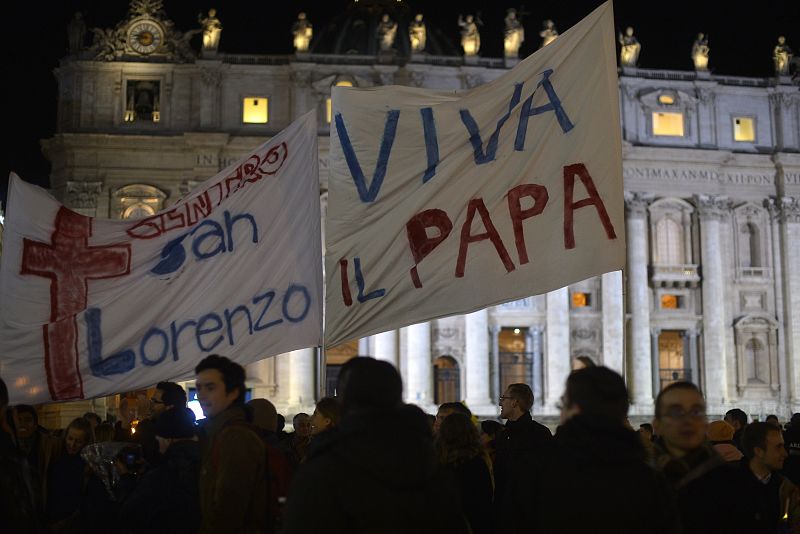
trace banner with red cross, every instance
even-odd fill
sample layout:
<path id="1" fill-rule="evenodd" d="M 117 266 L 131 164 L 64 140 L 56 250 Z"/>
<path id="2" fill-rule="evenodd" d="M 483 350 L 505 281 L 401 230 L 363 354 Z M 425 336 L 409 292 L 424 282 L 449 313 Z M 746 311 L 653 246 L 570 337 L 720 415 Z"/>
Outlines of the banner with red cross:
<path id="1" fill-rule="evenodd" d="M 313 111 L 164 210 L 146 218 L 113 220 L 89 217 L 67 209 L 45 191 L 11 175 L 0 265 L 0 375 L 9 387 L 11 404 L 86 399 L 149 387 L 160 381 L 191 377 L 198 361 L 212 353 L 224 355 L 242 364 L 322 343 L 322 273 L 317 134 Z"/>

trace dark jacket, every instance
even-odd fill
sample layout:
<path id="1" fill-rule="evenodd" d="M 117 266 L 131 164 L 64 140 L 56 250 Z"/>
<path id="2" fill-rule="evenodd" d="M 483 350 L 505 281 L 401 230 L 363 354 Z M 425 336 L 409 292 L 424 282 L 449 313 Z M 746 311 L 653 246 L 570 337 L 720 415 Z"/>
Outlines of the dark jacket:
<path id="1" fill-rule="evenodd" d="M 139 533 L 193 533 L 199 530 L 201 517 L 198 486 L 199 481 L 200 453 L 199 444 L 195 441 L 184 440 L 172 443 L 164 456 L 161 465 L 144 474 L 135 487 L 122 504 L 118 524 L 126 526 L 126 532 Z"/>
<path id="2" fill-rule="evenodd" d="M 507 531 L 513 528 L 517 514 L 513 504 L 513 489 L 515 484 L 514 479 L 518 471 L 519 464 L 522 459 L 551 444 L 553 439 L 552 435 L 548 428 L 532 419 L 530 413 L 525 413 L 516 421 L 509 420 L 496 439 L 496 457 L 494 466 L 495 486 L 495 499 L 494 504 L 496 525 L 498 531 Z"/>
<path id="3" fill-rule="evenodd" d="M 246 423 L 245 407 L 234 405 L 216 416 L 208 419 L 201 432 L 202 464 L 200 474 L 200 502 L 202 513 L 202 533 L 232 532 L 241 533 L 262 532 L 266 526 L 267 485 L 266 480 L 266 455 L 262 440 L 253 427 Z"/>
<path id="4" fill-rule="evenodd" d="M 754 528 L 751 502 L 747 502 L 745 489 L 747 482 L 738 466 L 728 464 L 708 445 L 702 446 L 681 458 L 672 457 L 659 442 L 657 449 L 656 466 L 662 472 L 672 488 L 676 497 L 683 530 L 685 534 L 752 534 Z"/>
<path id="5" fill-rule="evenodd" d="M 746 489 L 746 499 L 753 507 L 753 534 L 773 534 L 777 532 L 783 516 L 787 514 L 787 519 L 785 523 L 791 529 L 785 532 L 800 533 L 800 502 L 797 487 L 779 473 L 773 473 L 766 484 L 757 478 L 750 468 L 748 458 L 743 458 L 739 463 L 739 467 L 742 471 L 747 482 Z"/>
<path id="6" fill-rule="evenodd" d="M 18 451 L 9 434 L 0 429 L 0 532 L 28 533 L 39 532 L 40 528 L 36 505 L 34 484 L 24 455 Z"/>
<path id="7" fill-rule="evenodd" d="M 783 474 L 796 485 L 800 485 L 800 426 L 793 426 L 784 433 L 784 442 L 789 456 L 785 460 L 784 465 Z"/>
<path id="8" fill-rule="evenodd" d="M 666 481 L 645 462 L 646 454 L 638 434 L 624 427 L 621 422 L 596 416 L 576 415 L 560 427 L 553 443 L 529 456 L 522 462 L 521 475 L 516 479 L 515 508 L 525 519 L 517 522 L 516 531 L 555 534 L 576 534 L 593 533 L 624 534 L 628 533 L 669 534 L 678 532 L 676 508 Z"/>
<path id="9" fill-rule="evenodd" d="M 472 534 L 491 534 L 493 522 L 492 515 L 493 483 L 487 457 L 482 452 L 469 460 L 456 464 L 448 464 L 443 467 L 454 479 L 457 486 L 461 504 L 461 509 L 472 530 Z"/>
<path id="10" fill-rule="evenodd" d="M 439 467 L 426 417 L 422 411 L 412 406 L 404 406 L 394 412 L 347 414 L 340 426 L 314 441 L 306 460 L 295 475 L 290 492 L 284 534 L 323 532 L 331 534 L 386 533 L 444 534 L 468 532 L 468 527 L 459 510 L 457 490 Z"/>

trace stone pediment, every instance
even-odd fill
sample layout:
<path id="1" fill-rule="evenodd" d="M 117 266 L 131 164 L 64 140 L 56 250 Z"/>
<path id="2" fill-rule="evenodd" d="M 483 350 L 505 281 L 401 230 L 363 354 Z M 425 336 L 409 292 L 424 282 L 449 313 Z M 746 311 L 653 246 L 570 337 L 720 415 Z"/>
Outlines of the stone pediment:
<path id="1" fill-rule="evenodd" d="M 639 101 L 646 107 L 652 109 L 675 109 L 680 110 L 695 106 L 699 101 L 697 98 L 683 91 L 675 89 L 648 89 L 641 89 L 637 95 Z M 671 98 L 672 104 L 664 104 L 658 100 L 663 97 Z"/>

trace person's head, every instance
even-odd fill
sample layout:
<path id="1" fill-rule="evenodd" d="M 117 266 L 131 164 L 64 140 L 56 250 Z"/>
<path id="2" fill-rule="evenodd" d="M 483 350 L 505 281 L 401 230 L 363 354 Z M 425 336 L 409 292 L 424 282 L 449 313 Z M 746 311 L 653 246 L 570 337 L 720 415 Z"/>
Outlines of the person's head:
<path id="1" fill-rule="evenodd" d="M 341 399 L 341 409 L 342 417 L 346 417 L 352 412 L 384 412 L 394 410 L 402 404 L 402 380 L 396 368 L 391 364 L 387 362 L 368 357 L 357 357 L 351 359 L 342 366 L 337 383 L 337 391 Z"/>
<path id="2" fill-rule="evenodd" d="M 38 427 L 38 416 L 34 407 L 26 404 L 16 405 L 15 408 L 17 415 L 17 436 L 21 439 L 26 439 L 32 437 L 35 433 Z"/>
<path id="3" fill-rule="evenodd" d="M 95 442 L 98 443 L 113 441 L 114 435 L 114 428 L 112 424 L 108 423 L 100 423 L 94 430 L 95 438 Z"/>
<path id="4" fill-rule="evenodd" d="M 72 421 L 67 428 L 64 437 L 64 449 L 67 454 L 72 455 L 78 454 L 85 445 L 92 443 L 93 439 L 92 429 L 90 423 L 82 417 L 78 417 Z"/>
<path id="5" fill-rule="evenodd" d="M 439 459 L 442 464 L 460 463 L 476 456 L 481 451 L 481 447 L 478 432 L 470 417 L 462 413 L 455 412 L 447 416 L 441 423 L 436 439 L 436 446 Z"/>
<path id="6" fill-rule="evenodd" d="M 736 408 L 730 410 L 726 413 L 724 417 L 724 421 L 728 422 L 737 432 L 741 430 L 747 426 L 747 421 L 748 419 L 746 414 L 743 410 Z"/>
<path id="7" fill-rule="evenodd" d="M 525 413 L 529 413 L 533 405 L 534 399 L 533 393 L 531 389 L 527 384 L 521 383 L 515 383 L 508 386 L 500 399 L 500 404 L 501 410 L 500 417 L 507 420 L 515 421 Z"/>
<path id="8" fill-rule="evenodd" d="M 100 423 L 101 424 L 102 420 L 99 415 L 93 412 L 86 412 L 82 417 L 87 420 L 90 424 L 94 431 Z"/>
<path id="9" fill-rule="evenodd" d="M 150 399 L 150 411 L 152 415 L 157 417 L 165 411 L 177 407 L 185 407 L 187 402 L 187 397 L 186 393 L 182 387 L 176 383 L 172 382 L 159 382 L 156 386 L 155 391 Z"/>
<path id="10" fill-rule="evenodd" d="M 680 457 L 702 446 L 706 437 L 706 407 L 703 395 L 697 386 L 689 382 L 675 382 L 664 388 L 657 396 L 655 406 L 654 429 L 657 435 L 662 438 L 667 449 L 672 455 Z"/>
<path id="11" fill-rule="evenodd" d="M 638 431 L 643 441 L 652 441 L 654 436 L 654 430 L 652 424 L 646 423 L 641 423 L 639 427 Z"/>
<path id="12" fill-rule="evenodd" d="M 278 424 L 278 415 L 275 406 L 269 400 L 262 398 L 257 398 L 249 401 L 247 405 L 251 408 L 253 417 L 253 425 L 269 432 L 276 432 Z"/>
<path id="13" fill-rule="evenodd" d="M 198 399 L 205 415 L 212 418 L 234 405 L 243 405 L 245 394 L 245 371 L 242 366 L 225 357 L 217 355 L 210 355 L 202 360 L 196 367 L 196 386 Z"/>
<path id="14" fill-rule="evenodd" d="M 499 422 L 492 420 L 485 420 L 480 423 L 480 441 L 483 446 L 485 446 L 490 442 L 496 439 L 498 433 L 502 430 L 503 426 Z"/>
<path id="15" fill-rule="evenodd" d="M 190 409 L 186 407 L 176 407 L 166 411 L 155 420 L 154 430 L 159 447 L 159 451 L 164 454 L 172 443 L 181 440 L 189 440 L 194 438 L 196 433 L 195 418 L 194 412 Z"/>
<path id="16" fill-rule="evenodd" d="M 323 431 L 338 425 L 341 417 L 341 409 L 337 398 L 331 397 L 325 397 L 318 402 L 310 419 L 311 434 L 316 435 Z"/>
<path id="17" fill-rule="evenodd" d="M 449 402 L 441 405 L 438 410 L 433 428 L 434 434 L 437 434 L 443 420 L 452 413 L 461 413 L 471 418 L 473 413 L 463 404 L 459 402 Z"/>
<path id="18" fill-rule="evenodd" d="M 723 420 L 717 420 L 708 424 L 707 435 L 708 440 L 713 444 L 732 442 L 734 436 L 735 430 L 730 424 Z"/>
<path id="19" fill-rule="evenodd" d="M 566 389 L 562 401 L 561 418 L 562 424 L 575 415 L 579 414 L 610 419 L 623 423 L 627 415 L 629 403 L 628 393 L 623 379 L 619 374 L 605 367 L 592 366 L 572 372 L 568 377 L 566 384 Z"/>
<path id="20" fill-rule="evenodd" d="M 301 413 L 294 415 L 293 420 L 294 432 L 296 436 L 302 438 L 306 438 L 310 437 L 311 433 L 311 427 L 310 416 L 306 413 Z"/>
<path id="21" fill-rule="evenodd" d="M 284 431 L 286 422 L 285 416 L 281 414 L 277 414 L 276 421 L 276 432 L 279 433 L 283 431 Z"/>
<path id="22" fill-rule="evenodd" d="M 771 424 L 776 427 L 781 428 L 781 425 L 778 416 L 773 414 L 771 414 L 766 417 L 765 422 Z"/>
<path id="23" fill-rule="evenodd" d="M 596 366 L 595 362 L 588 356 L 583 355 L 577 357 L 573 359 L 573 363 L 572 368 L 574 370 L 579 370 Z"/>
<path id="24" fill-rule="evenodd" d="M 788 455 L 784 445 L 783 435 L 780 429 L 766 422 L 755 422 L 746 426 L 742 434 L 742 447 L 745 455 L 752 463 L 756 463 L 771 471 L 780 471 L 783 467 L 784 461 Z"/>

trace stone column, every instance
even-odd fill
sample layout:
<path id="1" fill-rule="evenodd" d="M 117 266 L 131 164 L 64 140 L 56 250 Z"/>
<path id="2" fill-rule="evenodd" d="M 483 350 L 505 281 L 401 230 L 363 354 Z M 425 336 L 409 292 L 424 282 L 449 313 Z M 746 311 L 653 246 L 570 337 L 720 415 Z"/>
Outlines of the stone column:
<path id="1" fill-rule="evenodd" d="M 772 261 L 776 318 L 779 325 L 784 325 L 783 265 L 783 254 L 781 246 L 782 240 L 782 233 L 780 201 L 774 197 L 764 200 L 764 206 L 769 213 L 771 224 L 771 241 Z M 780 380 L 780 405 L 787 405 L 789 401 L 789 391 L 788 362 L 789 356 L 786 345 L 786 331 L 782 327 L 777 330 L 777 349 Z"/>
<path id="2" fill-rule="evenodd" d="M 781 201 L 781 250 L 783 261 L 783 271 L 785 334 L 787 353 L 789 357 L 787 363 L 787 375 L 789 379 L 789 400 L 792 412 L 800 412 L 800 199 L 796 198 L 784 197 Z"/>
<path id="3" fill-rule="evenodd" d="M 311 93 L 311 84 L 312 74 L 310 70 L 305 70 L 306 65 L 298 64 L 292 64 L 291 67 L 290 79 L 292 83 L 291 89 L 292 107 L 292 120 L 296 119 L 315 107 L 314 105 L 308 105 Z"/>
<path id="4" fill-rule="evenodd" d="M 492 402 L 499 402 L 499 396 L 504 392 L 501 390 L 500 379 L 499 343 L 499 335 L 501 327 L 497 325 L 492 325 L 491 330 L 491 350 L 492 386 L 492 390 L 490 393 Z"/>
<path id="5" fill-rule="evenodd" d="M 288 404 L 298 411 L 303 410 L 312 410 L 315 403 L 315 380 L 316 352 L 314 348 L 308 348 L 289 352 L 289 383 Z"/>
<path id="6" fill-rule="evenodd" d="M 624 376 L 624 329 L 623 306 L 622 275 L 621 270 L 602 274 L 602 351 L 602 361 L 605 366 L 619 373 Z"/>
<path id="7" fill-rule="evenodd" d="M 542 347 L 543 342 L 542 329 L 537 326 L 532 326 L 530 330 L 531 334 L 531 339 L 532 359 L 533 369 L 532 373 L 533 381 L 532 387 L 534 395 L 534 402 L 536 406 L 540 406 L 544 405 L 543 388 L 542 358 L 543 354 Z"/>
<path id="8" fill-rule="evenodd" d="M 222 62 L 218 60 L 198 60 L 200 77 L 202 82 L 201 88 L 200 105 L 200 127 L 204 130 L 219 128 L 221 123 L 221 111 L 220 96 L 223 76 L 221 68 Z"/>
<path id="9" fill-rule="evenodd" d="M 650 341 L 651 351 L 652 373 L 652 388 L 653 386 L 652 394 L 653 398 L 657 397 L 658 393 L 661 389 L 660 367 L 659 338 L 661 330 L 657 328 L 652 328 L 650 333 L 651 337 L 651 343 Z"/>
<path id="10" fill-rule="evenodd" d="M 406 392 L 406 401 L 417 405 L 424 410 L 431 410 L 434 404 L 433 395 L 430 326 L 428 322 L 407 326 L 408 340 L 408 382 Z"/>
<path id="11" fill-rule="evenodd" d="M 491 401 L 490 397 L 489 364 L 490 354 L 488 320 L 488 309 L 483 309 L 472 313 L 465 315 L 466 341 L 465 347 L 466 351 L 465 359 L 466 367 L 466 403 L 474 413 L 487 414 L 496 414 L 496 408 Z"/>
<path id="12" fill-rule="evenodd" d="M 545 391 L 547 410 L 554 412 L 564 390 L 566 379 L 571 369 L 570 352 L 569 298 L 568 289 L 566 287 L 546 293 L 546 334 L 547 346 L 546 369 L 546 384 Z"/>
<path id="13" fill-rule="evenodd" d="M 371 356 L 370 345 L 370 337 L 366 337 L 358 339 L 358 356 Z"/>
<path id="14" fill-rule="evenodd" d="M 398 367 L 398 349 L 397 330 L 391 330 L 391 331 L 379 333 L 374 336 L 374 357 L 377 359 L 387 361 L 397 367 Z"/>
<path id="15" fill-rule="evenodd" d="M 719 408 L 723 401 L 727 397 L 728 385 L 726 368 L 725 307 L 722 265 L 722 252 L 720 240 L 720 220 L 727 216 L 730 202 L 724 197 L 707 195 L 697 195 L 696 200 L 701 222 L 701 240 L 703 323 L 703 351 L 705 366 L 706 399 L 709 406 Z"/>
<path id="16" fill-rule="evenodd" d="M 626 193 L 627 250 L 628 254 L 627 266 L 629 307 L 631 331 L 631 344 L 628 350 L 629 366 L 633 376 L 628 380 L 628 385 L 634 405 L 634 412 L 645 414 L 653 413 L 653 392 L 651 343 L 650 336 L 650 291 L 648 285 L 648 246 L 647 207 L 652 197 L 641 193 Z"/>
<path id="17" fill-rule="evenodd" d="M 692 374 L 691 381 L 703 390 L 705 389 L 701 381 L 700 371 L 697 348 L 698 331 L 694 329 L 683 332 L 687 341 L 688 349 L 689 366 Z"/>

